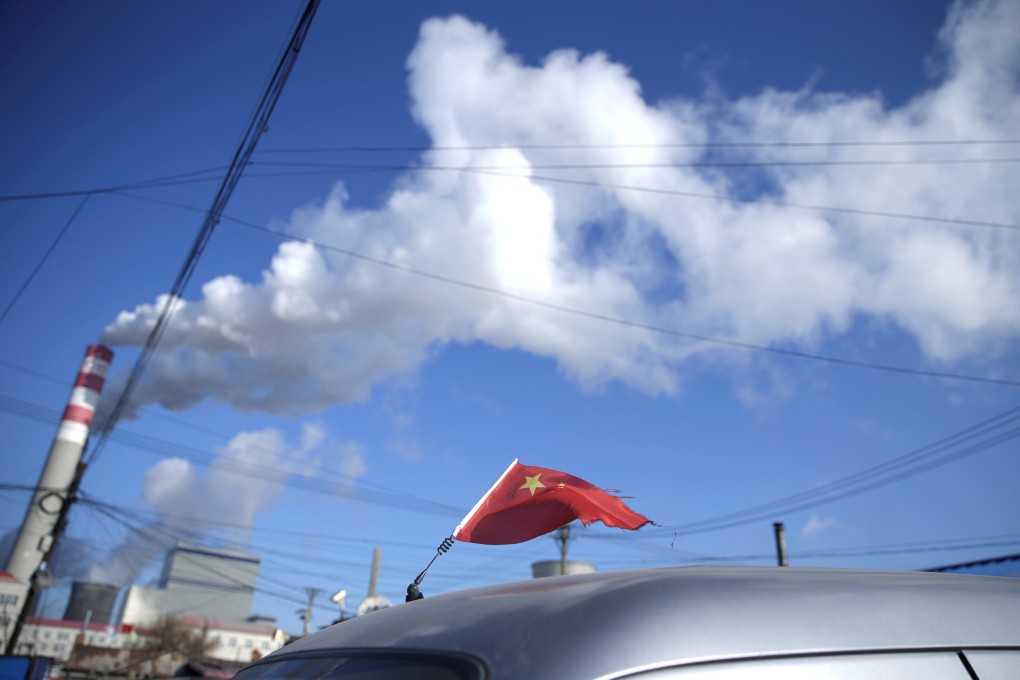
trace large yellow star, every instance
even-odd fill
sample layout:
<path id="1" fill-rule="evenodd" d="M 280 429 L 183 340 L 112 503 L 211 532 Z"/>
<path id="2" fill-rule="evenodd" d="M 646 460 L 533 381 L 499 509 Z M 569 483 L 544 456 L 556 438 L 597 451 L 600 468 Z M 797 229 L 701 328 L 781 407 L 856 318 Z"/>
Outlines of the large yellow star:
<path id="1" fill-rule="evenodd" d="M 526 482 L 518 489 L 526 489 L 530 490 L 532 496 L 534 496 L 536 489 L 540 487 L 544 488 L 546 485 L 542 483 L 539 479 L 542 473 L 539 473 L 533 477 L 525 475 Z"/>

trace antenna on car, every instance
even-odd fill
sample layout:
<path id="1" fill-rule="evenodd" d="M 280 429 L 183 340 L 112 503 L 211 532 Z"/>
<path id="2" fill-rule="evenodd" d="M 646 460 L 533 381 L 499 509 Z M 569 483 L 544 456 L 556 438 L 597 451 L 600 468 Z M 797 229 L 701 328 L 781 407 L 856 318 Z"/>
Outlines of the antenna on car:
<path id="1" fill-rule="evenodd" d="M 443 540 L 444 541 L 436 548 L 436 553 L 425 568 L 414 580 L 407 588 L 407 594 L 404 602 L 411 602 L 417 600 L 423 599 L 424 597 L 419 588 L 421 583 L 429 569 L 439 556 L 450 550 L 455 542 L 453 535 Z"/>

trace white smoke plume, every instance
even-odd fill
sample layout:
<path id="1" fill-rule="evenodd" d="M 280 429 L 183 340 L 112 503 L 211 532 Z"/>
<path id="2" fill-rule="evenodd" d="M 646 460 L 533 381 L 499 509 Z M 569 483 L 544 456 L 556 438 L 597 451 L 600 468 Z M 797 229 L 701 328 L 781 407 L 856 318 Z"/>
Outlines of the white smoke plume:
<path id="1" fill-rule="evenodd" d="M 910 334 L 934 366 L 999 354 L 1020 336 L 1020 244 L 1015 231 L 803 210 L 779 204 L 804 204 L 1018 224 L 1020 173 L 1013 164 L 770 167 L 740 174 L 711 168 L 665 167 L 727 158 L 719 149 L 679 145 L 709 142 L 884 141 L 1020 138 L 1020 3 L 990 0 L 955 5 L 938 39 L 940 69 L 927 88 L 899 107 L 887 106 L 879 93 L 768 90 L 733 101 L 717 95 L 649 103 L 625 67 L 600 54 L 554 51 L 539 66 L 521 63 L 494 32 L 461 17 L 427 20 L 407 63 L 414 114 L 435 145 L 375 210 L 351 209 L 341 184 L 320 204 L 295 210 L 288 226 L 291 234 L 405 267 L 556 305 L 702 335 L 809 349 L 859 323 L 895 327 Z M 240 409 L 297 414 L 363 398 L 386 377 L 412 371 L 449 343 L 481 342 L 553 358 L 566 376 L 589 388 L 616 380 L 653 395 L 678 390 L 686 360 L 716 350 L 716 346 L 609 324 L 422 277 L 297 240 L 283 243 L 257 283 L 226 274 L 205 283 L 199 299 L 183 300 L 134 399 L 182 410 L 207 397 Z M 103 343 L 141 346 L 158 315 L 159 301 L 122 312 L 105 330 Z M 757 148 L 758 159 L 850 161 L 878 153 L 851 147 Z M 903 146 L 881 152 L 908 161 L 991 156 L 997 148 Z M 630 190 L 625 187 L 764 200 L 758 203 L 713 200 Z M 453 152 L 441 148 L 495 145 L 504 148 Z M 585 163 L 588 169 L 564 171 L 542 166 Z M 543 181 L 548 176 L 566 178 L 581 185 Z M 495 175 L 477 168 L 508 167 Z"/>
<path id="2" fill-rule="evenodd" d="M 320 425 L 306 424 L 300 445 L 289 445 L 280 431 L 270 428 L 261 431 L 240 433 L 218 452 L 204 477 L 191 462 L 182 458 L 169 458 L 161 461 L 147 472 L 144 481 L 143 499 L 158 515 L 156 519 L 130 530 L 121 544 L 112 549 L 102 562 L 94 564 L 88 572 L 88 581 L 120 585 L 130 584 L 164 556 L 177 540 L 202 541 L 212 537 L 234 547 L 244 544 L 258 517 L 273 506 L 288 481 L 296 476 L 315 478 L 330 470 L 341 473 L 337 485 L 349 485 L 368 471 L 361 447 L 354 443 L 341 444 L 331 440 Z"/>

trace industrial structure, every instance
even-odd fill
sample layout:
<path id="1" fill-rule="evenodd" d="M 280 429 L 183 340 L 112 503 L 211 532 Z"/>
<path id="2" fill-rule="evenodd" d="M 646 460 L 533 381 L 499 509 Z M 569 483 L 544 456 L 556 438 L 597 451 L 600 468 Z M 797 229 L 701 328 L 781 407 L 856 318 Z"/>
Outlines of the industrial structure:
<path id="1" fill-rule="evenodd" d="M 120 592 L 120 588 L 110 584 L 74 581 L 63 619 L 69 621 L 80 621 L 99 624 L 111 624 L 115 622 L 116 605 Z"/>
<path id="2" fill-rule="evenodd" d="M 211 617 L 222 620 L 247 621 L 251 616 L 252 604 L 261 559 L 254 555 L 231 550 L 211 548 L 178 541 L 174 548 L 168 553 L 158 587 L 131 586 L 126 595 L 120 622 L 141 627 L 150 625 L 163 615 Z"/>
<path id="3" fill-rule="evenodd" d="M 542 578 L 556 576 L 595 573 L 596 567 L 592 563 L 567 559 L 568 545 L 571 540 L 571 525 L 565 525 L 553 533 L 553 537 L 560 549 L 560 559 L 556 560 L 539 561 L 532 563 L 532 578 Z"/>
<path id="4" fill-rule="evenodd" d="M 39 480 L 4 570 L 18 585 L 8 584 L 15 601 L 10 606 L 11 614 L 5 614 L 2 633 L 9 652 L 19 633 L 21 623 L 34 598 L 37 578 L 45 578 L 45 564 L 75 496 L 82 472 L 82 457 L 113 353 L 108 347 L 90 344 L 87 349 Z"/>
<path id="5" fill-rule="evenodd" d="M 550 560 L 548 561 L 539 561 L 532 563 L 532 578 L 539 578 L 564 575 L 571 575 L 593 573 L 596 571 L 595 565 L 589 562 L 578 561 L 574 560 Z"/>
<path id="6" fill-rule="evenodd" d="M 280 648 L 289 641 L 289 636 L 277 627 L 274 620 L 250 615 L 261 558 L 242 552 L 178 542 L 167 553 L 158 587 L 130 586 L 126 592 L 115 585 L 74 581 L 63 620 L 27 617 L 9 653 L 51 658 L 57 669 L 94 672 L 121 668 L 137 661 L 136 657 L 144 652 L 149 639 L 164 617 L 170 617 L 206 641 L 205 659 L 242 665 Z M 0 605 L 5 608 L 15 599 L 0 586 Z M 0 585 L 22 583 L 6 573 L 0 580 Z"/>
<path id="7" fill-rule="evenodd" d="M 74 385 L 46 462 L 5 570 L 22 581 L 29 581 L 45 558 L 53 541 L 53 533 L 68 499 L 69 490 L 77 472 L 98 402 L 113 355 L 111 350 L 101 345 L 89 345 L 84 360 Z"/>

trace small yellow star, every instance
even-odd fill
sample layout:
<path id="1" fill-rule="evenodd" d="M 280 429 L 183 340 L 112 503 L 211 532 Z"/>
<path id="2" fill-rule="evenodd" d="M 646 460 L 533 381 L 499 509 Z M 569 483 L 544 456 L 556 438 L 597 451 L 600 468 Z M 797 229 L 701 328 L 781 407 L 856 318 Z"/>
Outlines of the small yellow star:
<path id="1" fill-rule="evenodd" d="M 558 488 L 565 488 L 566 484 L 567 483 L 561 482 L 558 484 Z"/>
<path id="2" fill-rule="evenodd" d="M 540 473 L 532 477 L 525 475 L 526 482 L 518 489 L 529 489 L 532 496 L 534 496 L 536 489 L 540 487 L 544 488 L 546 485 L 542 483 L 539 479 L 542 473 Z"/>

